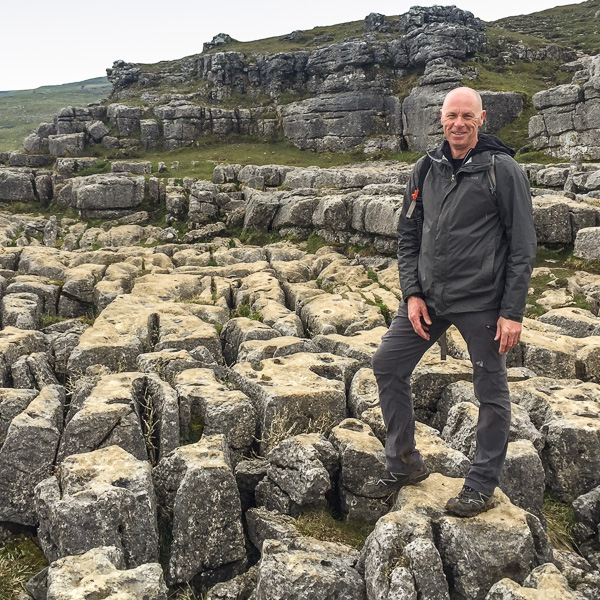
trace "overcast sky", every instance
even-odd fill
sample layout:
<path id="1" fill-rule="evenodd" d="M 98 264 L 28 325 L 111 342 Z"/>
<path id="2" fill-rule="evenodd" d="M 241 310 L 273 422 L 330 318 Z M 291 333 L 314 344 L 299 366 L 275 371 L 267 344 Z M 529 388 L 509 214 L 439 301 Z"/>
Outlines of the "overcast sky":
<path id="1" fill-rule="evenodd" d="M 243 42 L 285 34 L 295 30 L 363 19 L 369 13 L 376 12 L 388 15 L 400 15 L 414 5 L 452 4 L 437 0 L 372 0 L 365 2 L 354 0 L 331 1 L 323 0 L 299 0 L 288 2 L 280 0 L 227 0 L 223 1 L 183 0 L 106 0 L 99 2 L 84 0 L 4 0 L 2 8 L 2 30 L 0 34 L 0 91 L 35 88 L 40 86 L 74 82 L 105 75 L 105 69 L 118 59 L 134 62 L 149 63 L 174 59 L 201 52 L 203 43 L 222 31 Z M 487 21 L 513 15 L 534 12 L 559 5 L 577 3 L 572 0 L 515 0 L 495 1 L 456 0 L 456 5 Z"/>

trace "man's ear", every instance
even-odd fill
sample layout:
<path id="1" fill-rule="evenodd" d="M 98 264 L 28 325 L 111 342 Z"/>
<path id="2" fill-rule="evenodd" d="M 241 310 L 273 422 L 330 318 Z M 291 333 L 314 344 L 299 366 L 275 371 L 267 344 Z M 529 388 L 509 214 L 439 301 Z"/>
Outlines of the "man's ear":
<path id="1" fill-rule="evenodd" d="M 480 118 L 479 126 L 481 126 L 483 123 L 486 115 L 486 111 L 484 110 L 483 109 Z"/>

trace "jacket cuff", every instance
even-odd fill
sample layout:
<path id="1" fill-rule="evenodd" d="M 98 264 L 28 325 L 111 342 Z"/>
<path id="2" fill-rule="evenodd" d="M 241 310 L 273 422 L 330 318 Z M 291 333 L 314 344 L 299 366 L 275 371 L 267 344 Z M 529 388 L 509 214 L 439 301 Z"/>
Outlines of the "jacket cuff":
<path id="1" fill-rule="evenodd" d="M 506 319 L 517 322 L 522 322 L 523 320 L 523 315 L 516 315 L 508 313 L 507 311 L 501 310 L 499 314 L 499 316 L 500 316 Z"/>
<path id="2" fill-rule="evenodd" d="M 403 294 L 403 299 L 405 303 L 407 303 L 410 297 L 418 297 L 424 300 L 426 298 L 425 297 L 421 291 L 417 288 L 414 288 L 407 291 L 407 292 Z"/>

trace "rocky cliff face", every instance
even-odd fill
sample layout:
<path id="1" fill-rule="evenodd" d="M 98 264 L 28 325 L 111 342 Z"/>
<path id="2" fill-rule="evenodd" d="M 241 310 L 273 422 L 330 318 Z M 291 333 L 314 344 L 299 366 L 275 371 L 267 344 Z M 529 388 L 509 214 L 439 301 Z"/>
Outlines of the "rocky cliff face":
<path id="1" fill-rule="evenodd" d="M 540 112 L 529 121 L 529 134 L 535 147 L 539 149 L 547 150 L 554 156 L 562 157 L 579 156 L 587 160 L 599 160 L 600 153 L 600 57 L 593 56 L 565 65 L 565 69 L 574 72 L 572 84 L 555 87 L 538 93 L 533 97 L 534 106 Z"/>
<path id="2" fill-rule="evenodd" d="M 269 136 L 279 131 L 301 149 L 341 151 L 354 147 L 375 135 L 374 146 L 422 151 L 440 139 L 441 130 L 433 108 L 446 91 L 461 84 L 464 74 L 460 68 L 461 63 L 487 50 L 484 23 L 469 13 L 453 7 L 414 7 L 399 19 L 387 19 L 382 15 L 372 14 L 365 19 L 363 36 L 358 39 L 348 39 L 313 49 L 265 55 L 226 51 L 226 44 L 221 44 L 217 53 L 187 58 L 163 70 L 146 70 L 138 65 L 117 61 L 108 72 L 116 97 L 124 101 L 133 94 L 154 106 L 166 149 L 181 146 L 206 133 L 244 132 Z M 496 94 L 493 101 L 495 119 L 487 131 L 497 131 L 518 117 L 522 109 L 520 99 L 513 94 Z M 272 99 L 269 111 L 259 109 L 228 111 L 205 107 L 199 101 L 219 102 L 233 95 Z M 408 89 L 403 93 L 410 96 L 404 101 L 394 91 L 405 74 L 425 68 L 425 74 L 413 91 Z M 174 86 L 197 86 L 198 93 L 174 100 L 153 90 L 165 83 Z M 283 96 L 291 104 L 280 105 Z M 294 96 L 312 98 L 293 101 Z M 296 36 L 282 39 L 293 43 Z"/>

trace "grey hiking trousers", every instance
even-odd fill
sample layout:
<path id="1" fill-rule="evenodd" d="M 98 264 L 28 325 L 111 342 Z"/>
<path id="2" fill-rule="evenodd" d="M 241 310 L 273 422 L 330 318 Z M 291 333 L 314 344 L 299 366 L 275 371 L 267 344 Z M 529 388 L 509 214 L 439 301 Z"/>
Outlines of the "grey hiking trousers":
<path id="1" fill-rule="evenodd" d="M 485 494 L 492 494 L 497 485 L 506 454 L 510 427 L 510 402 L 506 366 L 506 355 L 499 354 L 499 341 L 494 341 L 499 310 L 495 310 L 439 316 L 429 307 L 429 314 L 433 324 L 429 326 L 430 340 L 425 340 L 416 334 L 408 318 L 407 304 L 402 303 L 372 360 L 372 364 L 378 387 L 381 408 L 387 429 L 386 451 L 386 468 L 392 472 L 408 473 L 419 469 L 423 464 L 423 459 L 416 448 L 415 437 L 415 419 L 410 382 L 412 372 L 424 354 L 453 323 L 466 341 L 473 366 L 473 381 L 475 394 L 480 403 L 476 442 L 476 452 L 464 484 Z"/>

